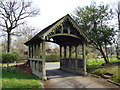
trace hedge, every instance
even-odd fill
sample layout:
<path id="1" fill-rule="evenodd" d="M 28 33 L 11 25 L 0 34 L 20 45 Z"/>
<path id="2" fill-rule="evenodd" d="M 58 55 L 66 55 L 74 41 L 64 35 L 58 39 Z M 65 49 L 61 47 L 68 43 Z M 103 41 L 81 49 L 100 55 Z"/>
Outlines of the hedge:
<path id="1" fill-rule="evenodd" d="M 60 57 L 59 54 L 55 54 L 51 53 L 53 54 L 47 54 L 45 55 L 46 61 L 47 62 L 59 62 L 60 61 Z"/>
<path id="2" fill-rule="evenodd" d="M 13 53 L 2 53 L 2 63 L 13 62 L 18 60 L 19 58 L 19 56 L 17 54 Z"/>

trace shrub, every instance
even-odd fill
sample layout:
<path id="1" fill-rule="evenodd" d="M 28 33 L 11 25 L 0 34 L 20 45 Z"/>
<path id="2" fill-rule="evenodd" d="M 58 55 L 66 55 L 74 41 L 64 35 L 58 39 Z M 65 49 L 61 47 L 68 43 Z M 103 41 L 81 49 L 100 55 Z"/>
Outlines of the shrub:
<path id="1" fill-rule="evenodd" d="M 19 59 L 19 56 L 17 54 L 13 53 L 2 53 L 2 63 L 13 62 Z"/>
<path id="2" fill-rule="evenodd" d="M 46 61 L 47 62 L 59 62 L 60 61 L 60 57 L 59 54 L 55 54 L 51 53 L 53 54 L 47 54 L 45 55 Z"/>

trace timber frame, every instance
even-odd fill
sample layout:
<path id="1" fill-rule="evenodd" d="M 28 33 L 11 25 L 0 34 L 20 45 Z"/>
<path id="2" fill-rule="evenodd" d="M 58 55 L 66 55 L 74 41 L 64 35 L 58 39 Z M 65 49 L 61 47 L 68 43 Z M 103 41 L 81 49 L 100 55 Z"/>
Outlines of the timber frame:
<path id="1" fill-rule="evenodd" d="M 62 69 L 73 73 L 77 73 L 86 75 L 87 74 L 86 67 L 86 54 L 85 50 L 86 44 L 90 42 L 89 38 L 88 37 L 75 21 L 73 20 L 69 14 L 67 14 L 67 15 L 58 20 L 49 26 L 44 29 L 36 35 L 30 40 L 25 43 L 29 48 L 29 56 L 30 66 L 32 70 L 33 74 L 37 75 L 38 76 L 43 80 L 45 80 L 47 79 L 46 75 L 45 64 L 45 42 L 52 42 L 58 44 L 60 47 L 60 69 Z M 79 45 L 82 46 L 82 58 L 78 58 L 78 47 Z M 75 56 L 76 57 L 72 58 L 72 47 L 76 48 L 75 49 Z M 68 49 L 69 57 L 65 57 L 67 56 L 67 47 Z"/>

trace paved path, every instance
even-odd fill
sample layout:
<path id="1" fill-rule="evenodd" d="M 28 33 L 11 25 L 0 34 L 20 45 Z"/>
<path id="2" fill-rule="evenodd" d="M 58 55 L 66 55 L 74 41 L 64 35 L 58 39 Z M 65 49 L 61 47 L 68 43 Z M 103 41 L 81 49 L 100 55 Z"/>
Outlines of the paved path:
<path id="1" fill-rule="evenodd" d="M 119 88 L 118 87 L 118 86 L 112 84 L 103 79 L 99 79 L 91 76 L 80 76 L 76 75 L 66 72 L 65 72 L 61 70 L 57 69 L 54 68 L 54 66 L 58 65 L 59 67 L 59 64 L 53 65 L 48 63 L 49 65 L 47 66 L 52 65 L 49 69 L 49 67 L 47 67 L 47 72 L 48 80 L 43 82 L 45 88 L 104 88 L 104 89 L 101 90 L 109 90 L 105 88 Z M 58 68 L 57 66 L 56 68 Z M 52 69 L 53 67 L 54 69 Z"/>
<path id="2" fill-rule="evenodd" d="M 56 63 L 49 62 L 51 63 L 45 63 L 45 67 L 47 70 L 58 69 L 60 68 L 60 63 L 58 62 L 54 62 Z"/>

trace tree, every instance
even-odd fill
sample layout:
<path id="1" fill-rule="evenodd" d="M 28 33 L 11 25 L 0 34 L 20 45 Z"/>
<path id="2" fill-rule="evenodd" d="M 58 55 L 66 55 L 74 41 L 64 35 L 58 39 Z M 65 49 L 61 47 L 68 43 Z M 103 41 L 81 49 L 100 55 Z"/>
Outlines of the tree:
<path id="1" fill-rule="evenodd" d="M 25 45 L 23 44 L 32 38 L 38 31 L 38 29 L 35 29 L 35 27 L 30 26 L 26 24 L 25 24 L 23 25 L 22 26 L 17 28 L 17 30 L 19 30 L 20 31 L 22 35 L 20 35 L 20 36 L 15 38 L 13 41 L 12 46 L 14 47 L 14 51 L 18 51 L 16 52 L 23 54 L 23 52 L 27 51 L 28 47 Z"/>
<path id="2" fill-rule="evenodd" d="M 115 3 L 111 3 L 115 11 L 114 13 L 116 18 L 117 18 L 118 23 L 116 24 L 118 28 L 116 32 L 117 33 L 117 37 L 115 39 L 116 48 L 116 52 L 117 56 L 116 56 L 119 60 L 120 58 L 120 1 L 119 1 Z"/>
<path id="3" fill-rule="evenodd" d="M 39 9 L 33 8 L 32 7 L 32 2 L 24 1 L 26 0 L 0 0 L 0 22 L 1 20 L 0 25 L 1 30 L 5 32 L 6 34 L 7 32 L 7 52 L 10 52 L 11 36 L 12 35 L 18 35 L 18 32 L 12 32 L 15 28 L 25 23 L 25 21 L 24 21 L 27 17 L 31 17 L 35 16 L 39 14 Z"/>
<path id="4" fill-rule="evenodd" d="M 114 31 L 114 29 L 109 26 L 109 22 L 112 18 L 112 10 L 107 9 L 109 8 L 108 5 L 104 6 L 106 5 L 101 5 L 101 3 L 98 7 L 95 2 L 92 2 L 90 6 L 86 6 L 82 8 L 78 7 L 76 10 L 74 15 L 73 16 L 73 17 L 80 26 L 86 33 L 90 38 L 92 41 L 92 46 L 96 48 L 96 49 L 100 51 L 106 63 L 110 63 L 109 62 L 107 54 L 107 45 L 112 44 L 112 41 L 115 34 Z"/>

